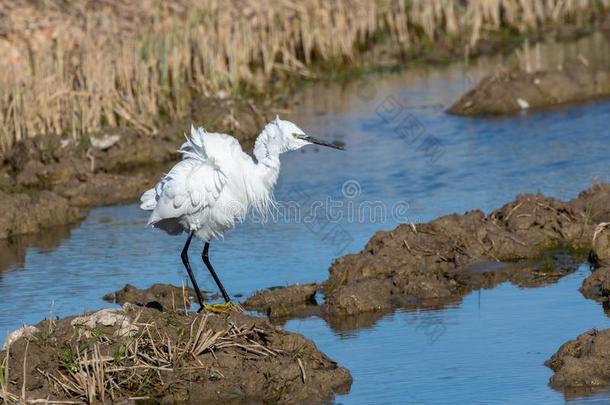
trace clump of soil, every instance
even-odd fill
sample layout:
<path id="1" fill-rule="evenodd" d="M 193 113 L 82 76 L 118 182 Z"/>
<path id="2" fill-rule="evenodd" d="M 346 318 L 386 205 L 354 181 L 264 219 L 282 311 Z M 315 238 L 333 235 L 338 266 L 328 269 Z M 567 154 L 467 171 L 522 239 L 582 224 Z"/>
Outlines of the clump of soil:
<path id="1" fill-rule="evenodd" d="M 301 285 L 298 284 L 286 287 L 277 287 L 257 292 L 242 303 L 244 308 L 266 313 L 268 317 L 278 320 L 303 316 L 310 315 L 312 310 L 317 307 L 316 295 L 320 286 L 314 283 Z"/>
<path id="2" fill-rule="evenodd" d="M 580 335 L 575 339 L 565 343 L 559 349 L 545 364 L 556 372 L 550 379 L 550 383 L 554 388 L 563 390 L 570 394 L 587 394 L 594 390 L 610 385 L 610 343 L 610 329 L 599 331 L 594 329 Z"/>
<path id="3" fill-rule="evenodd" d="M 128 303 L 146 307 L 155 308 L 161 311 L 171 311 L 182 310 L 190 308 L 192 299 L 195 295 L 195 291 L 191 288 L 187 287 L 183 288 L 166 284 L 154 284 L 150 287 L 145 289 L 139 289 L 130 284 L 126 284 L 123 288 L 113 293 L 108 294 L 103 297 L 106 301 L 122 305 Z"/>
<path id="4" fill-rule="evenodd" d="M 602 222 L 596 228 L 593 236 L 591 256 L 591 261 L 598 266 L 605 266 L 610 265 L 610 223 L 606 222 Z"/>
<path id="5" fill-rule="evenodd" d="M 595 185 L 572 201 L 566 202 L 540 195 L 524 195 L 487 215 L 479 210 L 445 216 L 425 224 L 403 224 L 388 232 L 382 231 L 374 235 L 361 252 L 339 258 L 331 265 L 329 279 L 322 286 L 326 301 L 318 310 L 331 326 L 341 329 L 365 326 L 397 307 L 410 308 L 436 308 L 456 303 L 466 294 L 478 288 L 490 288 L 503 281 L 510 281 L 523 287 L 535 287 L 550 283 L 575 270 L 586 257 L 597 222 L 610 219 L 610 184 Z M 272 302 L 276 293 L 278 302 L 290 303 L 294 300 L 284 297 L 291 289 L 266 291 L 265 300 Z M 264 312 L 268 306 L 263 303 L 258 309 Z M 290 312 L 288 303 L 282 311 Z"/>
<path id="6" fill-rule="evenodd" d="M 610 328 L 601 331 L 593 330 L 582 334 L 575 339 L 565 343 L 559 349 L 545 364 L 556 372 L 550 379 L 551 386 L 565 391 L 567 395 L 585 395 L 610 385 Z M 610 234 L 607 222 L 603 222 L 594 229 L 592 240 L 592 249 L 589 256 L 593 264 L 592 273 L 583 282 L 580 291 L 586 298 L 602 303 L 605 313 L 610 316 L 610 268 L 608 261 L 610 250 L 609 238 Z"/>
<path id="7" fill-rule="evenodd" d="M 40 232 L 44 229 L 51 227 L 78 221 L 84 218 L 85 213 L 77 207 L 71 206 L 69 200 L 53 192 L 44 190 L 30 193 L 23 193 L 13 194 L 0 191 L 0 240 L 15 235 Z"/>
<path id="8" fill-rule="evenodd" d="M 601 222 L 595 229 L 593 234 L 592 247 L 589 257 L 594 266 L 592 273 L 584 280 L 580 290 L 583 295 L 587 298 L 603 303 L 606 313 L 610 314 L 610 227 L 608 222 Z"/>
<path id="9" fill-rule="evenodd" d="M 324 287 L 326 298 L 325 306 L 330 314 L 349 315 L 367 311 L 385 309 L 395 306 L 409 304 L 419 306 L 429 300 L 437 301 L 463 295 L 471 291 L 478 284 L 486 284 L 484 279 L 493 275 L 494 279 L 508 279 L 519 284 L 540 285 L 557 279 L 552 263 L 537 269 L 532 265 L 529 272 L 497 271 L 480 270 L 476 272 L 468 271 L 469 267 L 489 261 L 504 262 L 536 258 L 553 247 L 577 248 L 588 246 L 592 229 L 587 223 L 587 214 L 573 204 L 538 195 L 522 195 L 512 202 L 486 216 L 482 211 L 472 211 L 462 215 L 449 215 L 425 224 L 404 224 L 389 232 L 378 232 L 367 244 L 361 253 L 346 256 L 334 262 L 330 270 L 330 276 Z"/>
<path id="10" fill-rule="evenodd" d="M 580 291 L 585 297 L 603 303 L 607 305 L 609 303 L 610 295 L 610 267 L 604 267 L 594 270 L 583 282 Z"/>
<path id="11" fill-rule="evenodd" d="M 334 393 L 346 393 L 352 383 L 350 374 L 318 350 L 310 340 L 272 325 L 265 319 L 251 317 L 239 312 L 196 314 L 187 315 L 171 311 L 160 312 L 154 309 L 127 304 L 122 308 L 101 310 L 95 313 L 53 321 L 45 321 L 15 336 L 10 347 L 0 353 L 3 380 L 0 395 L 8 402 L 17 401 L 24 396 L 26 400 L 72 401 L 79 400 L 87 403 L 120 402 L 136 397 L 155 403 L 232 403 L 255 402 L 278 403 L 322 403 L 330 400 Z"/>
<path id="12" fill-rule="evenodd" d="M 541 71 L 530 73 L 520 70 L 508 72 L 499 72 L 485 78 L 472 89 L 462 96 L 448 111 L 453 114 L 471 116 L 476 115 L 509 114 L 524 110 L 587 100 L 606 96 L 610 96 L 610 70 L 590 68 L 580 63 L 576 63 L 562 70 L 550 71 Z"/>

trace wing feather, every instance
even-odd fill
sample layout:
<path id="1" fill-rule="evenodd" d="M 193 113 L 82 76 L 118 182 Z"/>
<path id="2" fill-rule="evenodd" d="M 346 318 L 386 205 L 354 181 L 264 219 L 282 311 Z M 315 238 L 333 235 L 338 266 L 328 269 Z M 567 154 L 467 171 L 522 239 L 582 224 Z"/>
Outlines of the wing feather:
<path id="1" fill-rule="evenodd" d="M 204 132 L 193 130 L 192 136 L 180 149 L 183 159 L 170 170 L 153 189 L 149 190 L 147 197 L 151 197 L 150 191 L 154 191 L 156 203 L 148 224 L 152 224 L 169 218 L 178 218 L 184 215 L 191 215 L 213 206 L 219 198 L 222 191 L 227 182 L 227 176 L 216 163 L 215 159 L 209 158 L 205 150 Z"/>

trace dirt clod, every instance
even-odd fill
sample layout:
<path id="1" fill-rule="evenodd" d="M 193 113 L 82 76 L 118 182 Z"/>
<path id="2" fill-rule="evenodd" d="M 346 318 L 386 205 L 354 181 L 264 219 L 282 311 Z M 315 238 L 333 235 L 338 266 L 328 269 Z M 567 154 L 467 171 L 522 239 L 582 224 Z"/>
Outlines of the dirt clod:
<path id="1" fill-rule="evenodd" d="M 0 352 L 0 361 L 5 375 L 10 375 L 6 391 L 1 393 L 7 402 L 21 398 L 23 392 L 27 401 L 83 401 L 87 403 L 122 402 L 134 397 L 142 397 L 153 403 L 321 403 L 329 401 L 335 393 L 346 393 L 352 383 L 350 374 L 318 350 L 310 340 L 272 325 L 266 320 L 235 312 L 225 315 L 212 313 L 188 315 L 126 304 L 122 309 L 105 309 L 92 314 L 38 323 L 38 333 L 13 341 L 8 350 Z"/>
<path id="2" fill-rule="evenodd" d="M 608 360 L 610 356 L 610 329 L 599 331 L 595 329 L 584 333 L 562 345 L 559 349 L 545 364 L 556 372 L 549 381 L 554 388 L 565 390 L 567 394 L 586 394 L 597 388 L 608 386 L 610 382 L 610 364 Z"/>
<path id="3" fill-rule="evenodd" d="M 571 201 L 562 201 L 537 194 L 520 195 L 513 201 L 487 215 L 480 211 L 471 211 L 461 215 L 455 214 L 444 216 L 427 223 L 403 224 L 391 231 L 382 231 L 375 234 L 360 253 L 347 255 L 336 260 L 331 266 L 328 280 L 321 285 L 325 296 L 324 304 L 308 311 L 324 318 L 336 329 L 348 329 L 370 325 L 393 308 L 438 308 L 459 302 L 461 298 L 475 289 L 492 287 L 506 280 L 523 287 L 535 287 L 554 282 L 577 269 L 589 252 L 593 235 L 598 223 L 610 220 L 610 184 L 599 184 L 590 188 Z M 284 289 L 266 291 L 259 310 L 266 312 L 265 302 L 283 302 L 282 313 L 289 314 L 298 313 L 299 302 L 292 306 L 291 301 L 283 296 L 295 286 Z"/>
<path id="4" fill-rule="evenodd" d="M 42 191 L 38 192 L 13 194 L 0 191 L 0 239 L 7 238 L 14 235 L 37 233 L 51 227 L 75 222 L 84 218 L 85 213 L 77 207 L 72 207 L 67 199 L 51 191 Z"/>
<path id="5" fill-rule="evenodd" d="M 162 311 L 169 310 L 175 311 L 190 307 L 192 298 L 195 294 L 194 289 L 186 287 L 184 288 L 165 284 L 154 284 L 150 287 L 145 289 L 139 289 L 130 284 L 126 284 L 122 289 L 104 296 L 105 301 L 113 302 L 122 305 L 126 303 L 147 307 L 156 308 Z"/>
<path id="6" fill-rule="evenodd" d="M 591 261 L 598 266 L 605 266 L 610 265 L 610 222 L 603 222 L 598 224 L 594 232 L 592 243 Z"/>
<path id="7" fill-rule="evenodd" d="M 266 313 L 269 317 L 277 319 L 291 317 L 297 317 L 305 312 L 309 309 L 317 305 L 315 297 L 319 287 L 316 283 L 300 285 L 298 284 L 286 287 L 280 287 L 272 288 L 267 290 L 259 291 L 243 302 L 244 308 Z"/>
<path id="8" fill-rule="evenodd" d="M 521 266 L 519 271 L 512 265 L 501 270 L 488 263 L 506 263 L 544 257 L 546 253 L 558 249 L 555 255 L 560 255 L 560 250 L 587 246 L 593 227 L 586 225 L 586 214 L 569 203 L 538 195 L 522 195 L 512 202 L 486 216 L 480 211 L 472 211 L 462 215 L 449 215 L 425 224 L 404 224 L 389 232 L 378 232 L 367 244 L 361 253 L 346 256 L 335 261 L 331 267 L 329 280 L 324 285 L 326 312 L 333 315 L 351 315 L 366 311 L 387 309 L 397 306 L 426 306 L 427 302 L 436 303 L 462 296 L 475 288 L 503 280 L 510 280 L 517 284 L 532 286 L 548 283 L 567 273 L 557 260 L 548 260 L 544 263 Z"/>
<path id="9" fill-rule="evenodd" d="M 610 71 L 586 67 L 580 63 L 575 63 L 562 70 L 552 71 L 541 71 L 530 73 L 523 71 L 499 72 L 484 79 L 471 90 L 462 96 L 447 112 L 454 114 L 470 116 L 474 115 L 507 114 L 515 113 L 521 110 L 546 107 L 555 105 L 592 99 L 610 95 Z"/>
<path id="10" fill-rule="evenodd" d="M 593 271 L 592 274 L 585 279 L 580 289 L 581 293 L 587 298 L 595 300 L 604 303 L 608 303 L 610 296 L 610 267 L 603 267 Z"/>

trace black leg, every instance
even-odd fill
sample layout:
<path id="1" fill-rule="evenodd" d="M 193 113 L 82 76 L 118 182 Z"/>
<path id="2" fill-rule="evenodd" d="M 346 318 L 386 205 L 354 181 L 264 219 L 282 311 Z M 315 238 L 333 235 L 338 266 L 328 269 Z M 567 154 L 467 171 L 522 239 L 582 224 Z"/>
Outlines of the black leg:
<path id="1" fill-rule="evenodd" d="M 209 260 L 208 253 L 210 243 L 206 241 L 202 254 L 202 258 L 204 263 L 210 272 L 221 292 L 226 303 L 230 302 L 230 298 L 213 268 Z"/>
<path id="2" fill-rule="evenodd" d="M 193 230 L 189 235 L 182 251 L 181 256 L 183 263 L 187 271 L 192 284 L 197 296 L 197 299 L 200 305 L 200 312 L 204 307 L 202 295 L 198 285 L 196 281 L 192 270 L 190 265 L 188 255 L 188 251 L 192 238 L 194 234 Z"/>

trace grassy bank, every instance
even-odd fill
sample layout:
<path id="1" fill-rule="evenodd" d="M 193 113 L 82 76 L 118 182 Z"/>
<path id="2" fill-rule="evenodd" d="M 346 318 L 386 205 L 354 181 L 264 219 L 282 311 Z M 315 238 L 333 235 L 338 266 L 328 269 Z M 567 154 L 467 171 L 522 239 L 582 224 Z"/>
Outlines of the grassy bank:
<path id="1" fill-rule="evenodd" d="M 472 47 L 490 35 L 526 35 L 550 26 L 559 26 L 568 23 L 586 27 L 603 17 L 610 8 L 610 0 L 467 0 L 380 0 L 376 1 L 354 0 L 258 1 L 178 0 L 171 2 L 150 0 L 134 3 L 125 0 L 70 2 L 55 0 L 40 2 L 17 0 L 0 5 L 0 67 L 4 73 L 0 78 L 0 151 L 6 151 L 16 140 L 41 134 L 53 133 L 79 137 L 104 127 L 131 126 L 145 133 L 154 133 L 164 123 L 188 113 L 192 97 L 216 95 L 235 96 L 244 93 L 261 93 L 289 78 L 310 76 L 322 65 L 337 68 L 376 64 L 363 56 L 373 45 L 382 43 L 407 60 L 412 52 L 433 48 L 439 40 L 458 48 Z"/>

